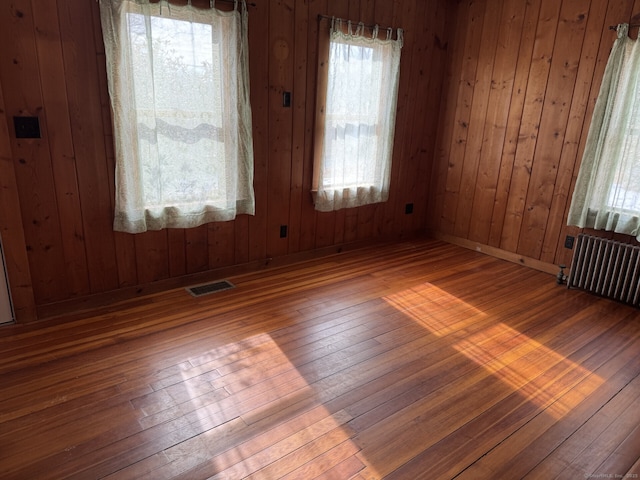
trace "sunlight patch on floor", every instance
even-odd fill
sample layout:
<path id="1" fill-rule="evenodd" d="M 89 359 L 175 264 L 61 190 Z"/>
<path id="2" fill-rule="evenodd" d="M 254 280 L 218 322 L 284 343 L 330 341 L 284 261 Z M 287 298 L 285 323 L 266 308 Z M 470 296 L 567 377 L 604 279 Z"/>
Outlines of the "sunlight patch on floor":
<path id="1" fill-rule="evenodd" d="M 331 456 L 327 452 L 336 446 L 348 442 L 354 452 L 361 450 L 351 439 L 353 433 L 346 425 L 352 418 L 346 411 L 330 412 L 316 400 L 317 393 L 277 344 L 267 333 L 243 340 L 254 350 L 249 356 L 244 348 L 221 359 L 215 350 L 208 353 L 210 367 L 219 359 L 221 364 L 218 370 L 222 375 L 214 382 L 236 386 L 231 397 L 204 406 L 194 412 L 204 428 L 201 438 L 210 454 L 210 463 L 223 478 L 273 478 L 284 473 L 296 476 L 299 469 L 304 469 L 306 463 L 323 454 L 329 459 L 324 461 L 327 470 L 333 466 Z M 226 449 L 221 445 L 226 437 L 239 433 L 248 439 L 233 448 Z M 190 403 L 199 403 L 198 398 L 203 392 L 194 390 Z M 278 375 L 274 375 L 273 368 L 283 371 Z M 185 388 L 189 389 L 189 382 L 184 382 Z"/>
<path id="2" fill-rule="evenodd" d="M 561 418 L 579 403 L 586 395 L 599 387 L 604 380 L 535 339 L 500 321 L 492 321 L 490 315 L 441 289 L 429 283 L 384 297 L 388 303 L 439 337 L 447 338 L 454 348 L 501 380 L 524 397 L 557 418 Z M 581 381 L 583 396 L 562 395 Z"/>

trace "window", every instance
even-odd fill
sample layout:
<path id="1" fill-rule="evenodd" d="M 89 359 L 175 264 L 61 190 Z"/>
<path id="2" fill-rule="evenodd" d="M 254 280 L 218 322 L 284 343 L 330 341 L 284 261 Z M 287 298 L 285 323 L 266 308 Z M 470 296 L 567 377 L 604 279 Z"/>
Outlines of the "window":
<path id="1" fill-rule="evenodd" d="M 568 217 L 568 225 L 598 229 L 633 235 L 640 239 L 640 43 L 628 37 L 628 25 L 618 25 L 618 37 L 611 51 L 594 111 Z"/>
<path id="2" fill-rule="evenodd" d="M 373 28 L 371 35 L 365 35 L 365 27 L 360 23 L 354 34 L 350 21 L 345 26 L 341 20 L 334 19 L 331 26 L 327 68 L 320 71 L 318 102 L 316 120 L 317 129 L 313 187 L 315 206 L 318 211 L 329 211 L 387 201 L 388 197 L 395 125 L 402 30 L 397 30 L 397 39 L 392 39 L 392 30 L 387 30 L 386 39 L 378 39 L 378 27 Z"/>
<path id="3" fill-rule="evenodd" d="M 253 154 L 249 97 L 247 44 L 247 14 L 244 2 L 232 12 L 171 5 L 164 1 L 157 3 L 138 0 L 101 0 L 100 5 L 106 53 L 110 96 L 113 112 L 116 161 L 116 207 L 113 229 L 133 233 L 169 228 L 190 228 L 209 222 L 232 220 L 238 213 L 254 214 L 253 179 Z"/>

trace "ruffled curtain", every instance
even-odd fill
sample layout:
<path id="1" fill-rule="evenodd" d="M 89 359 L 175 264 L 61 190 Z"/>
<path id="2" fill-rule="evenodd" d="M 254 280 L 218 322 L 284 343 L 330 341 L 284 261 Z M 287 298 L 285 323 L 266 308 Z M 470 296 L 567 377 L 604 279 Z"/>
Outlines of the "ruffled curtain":
<path id="1" fill-rule="evenodd" d="M 373 28 L 373 35 L 365 35 L 365 26 L 359 23 L 354 32 L 350 21 L 346 24 L 336 19 L 332 24 L 330 35 L 328 77 L 321 153 L 314 177 L 314 192 L 315 208 L 320 211 L 329 211 L 381 202 L 388 200 L 398 92 L 400 57 L 402 42 L 402 30 L 398 29 L 396 39 L 392 39 L 392 29 L 387 29 L 383 39 L 379 37 L 378 27 Z"/>
<path id="2" fill-rule="evenodd" d="M 640 69 L 640 43 L 628 37 L 628 24 L 620 24 L 617 29 L 618 35 L 611 51 L 594 111 L 568 217 L 568 225 L 599 229 L 632 235 L 640 239 Z"/>
<path id="3" fill-rule="evenodd" d="M 106 53 L 108 81 L 114 121 L 116 167 L 115 230 L 133 233 L 169 228 L 191 228 L 208 222 L 232 220 L 238 214 L 254 214 L 252 125 L 249 95 L 247 13 L 244 1 L 237 3 L 234 12 L 171 5 L 164 0 L 154 3 L 144 0 L 100 0 L 101 19 Z"/>

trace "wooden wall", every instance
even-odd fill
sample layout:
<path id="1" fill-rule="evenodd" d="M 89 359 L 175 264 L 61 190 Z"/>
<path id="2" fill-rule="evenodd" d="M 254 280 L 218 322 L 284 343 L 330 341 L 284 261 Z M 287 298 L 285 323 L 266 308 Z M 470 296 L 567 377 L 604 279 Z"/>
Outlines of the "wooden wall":
<path id="1" fill-rule="evenodd" d="M 251 93 L 254 125 L 256 216 L 240 216 L 234 222 L 215 223 L 188 230 L 167 230 L 136 235 L 113 232 L 114 165 L 110 111 L 97 1 L 87 0 L 11 0 L 0 4 L 0 201 L 0 229 L 8 258 L 11 288 L 21 322 L 29 320 L 56 304 L 87 298 L 106 292 L 143 291 L 145 285 L 236 265 L 257 265 L 274 259 L 357 241 L 414 234 L 425 227 L 430 179 L 446 53 L 447 0 L 252 0 L 257 5 L 249 7 Z M 388 203 L 329 213 L 315 213 L 310 198 L 318 15 L 330 15 L 405 28 L 391 192 Z M 17 115 L 38 115 L 43 137 L 38 140 L 15 140 L 12 118 Z M 292 91 L 292 108 L 282 108 L 282 92 Z M 279 238 L 280 225 L 288 225 L 288 238 Z M 414 214 L 405 216 L 405 203 L 414 203 Z"/>
<path id="2" fill-rule="evenodd" d="M 608 27 L 623 22 L 638 23 L 640 0 L 463 0 L 452 6 L 453 34 L 446 67 L 443 96 L 430 195 L 428 227 L 442 237 L 480 249 L 485 245 L 515 258 L 530 259 L 549 264 L 570 264 L 571 250 L 564 248 L 565 235 L 577 235 L 579 229 L 566 227 L 567 213 L 601 79 L 616 33 Z"/>
<path id="3" fill-rule="evenodd" d="M 0 232 L 7 257 L 12 293 L 21 321 L 54 311 L 53 306 L 86 299 L 107 292 L 144 292 L 148 285 L 215 273 L 234 266 L 256 267 L 276 260 L 335 250 L 348 243 L 406 236 L 428 229 L 445 239 L 550 265 L 570 262 L 571 251 L 564 248 L 565 235 L 576 235 L 579 229 L 566 227 L 566 216 L 602 74 L 615 36 L 608 26 L 640 19 L 640 0 L 393 0 L 257 0 L 249 7 L 251 88 L 254 125 L 256 215 L 188 230 L 168 230 L 135 235 L 112 232 L 114 167 L 110 111 L 97 2 L 82 0 L 14 0 L 0 5 Z M 405 28 L 390 201 L 384 204 L 330 213 L 315 213 L 308 190 L 311 182 L 318 20 L 320 13 Z M 15 115 L 37 115 L 41 121 L 43 139 L 16 141 L 12 126 Z M 292 108 L 282 108 L 282 92 L 292 91 Z M 288 226 L 288 238 L 279 238 L 281 224 Z M 414 203 L 414 214 L 405 215 L 405 204 Z"/>

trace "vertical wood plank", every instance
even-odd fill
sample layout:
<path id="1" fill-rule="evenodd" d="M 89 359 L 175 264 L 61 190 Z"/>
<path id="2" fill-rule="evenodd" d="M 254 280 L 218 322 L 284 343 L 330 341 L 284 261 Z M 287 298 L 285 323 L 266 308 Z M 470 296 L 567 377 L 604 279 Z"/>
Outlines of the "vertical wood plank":
<path id="1" fill-rule="evenodd" d="M 492 77 L 479 167 L 470 223 L 469 238 L 480 243 L 488 244 L 491 223 L 491 216 L 494 204 L 503 151 L 510 105 L 514 83 L 521 35 L 525 12 L 521 2 L 517 0 L 508 0 L 504 2 L 495 60 Z"/>
<path id="2" fill-rule="evenodd" d="M 566 223 L 565 211 L 570 201 L 570 191 L 574 167 L 578 163 L 577 152 L 581 134 L 587 120 L 586 113 L 590 89 L 594 79 L 595 67 L 600 40 L 606 24 L 607 2 L 592 2 L 585 30 L 585 35 L 569 114 L 565 136 L 559 158 L 557 179 L 554 183 L 554 191 L 549 214 L 549 218 L 542 245 L 540 260 L 551 263 L 555 261 L 556 251 L 564 250 L 564 238 L 562 244 L 559 243 L 560 233 Z"/>
<path id="3" fill-rule="evenodd" d="M 349 0 L 344 4 L 348 4 L 349 11 L 347 19 L 352 21 L 359 22 L 361 13 L 361 0 Z M 334 2 L 337 0 L 330 0 Z"/>
<path id="4" fill-rule="evenodd" d="M 96 52 L 93 44 L 94 33 L 92 8 L 98 8 L 96 3 L 79 0 L 71 0 L 58 3 L 58 11 L 62 39 L 70 117 L 76 156 L 77 171 L 90 281 L 92 293 L 118 288 L 118 274 L 112 226 L 113 219 L 112 196 L 109 185 L 102 112 L 100 106 L 100 98 Z"/>
<path id="5" fill-rule="evenodd" d="M 464 58 L 460 78 L 454 79 L 458 86 L 458 91 L 453 130 L 449 152 L 449 161 L 440 227 L 443 232 L 453 234 L 455 227 L 455 217 L 457 210 L 461 184 L 471 111 L 478 60 L 481 34 L 483 27 L 484 12 L 486 2 L 481 1 L 477 2 L 471 1 L 469 5 L 469 13 L 467 25 L 466 43 L 464 49 Z"/>
<path id="6" fill-rule="evenodd" d="M 49 138 L 57 205 L 60 222 L 64 260 L 68 283 L 67 287 L 70 295 L 79 296 L 90 293 L 82 217 L 77 181 L 75 159 L 64 76 L 64 67 L 57 11 L 55 2 L 47 2 L 38 5 L 34 12 L 34 23 L 38 53 L 38 61 L 42 77 L 47 80 L 41 82 L 44 109 L 47 113 L 47 132 L 55 132 Z"/>
<path id="7" fill-rule="evenodd" d="M 360 0 L 360 13 L 357 20 L 364 22 L 365 24 L 369 24 L 382 23 L 380 19 L 376 16 L 377 14 L 375 0 Z"/>
<path id="8" fill-rule="evenodd" d="M 427 219 L 434 205 L 431 201 L 431 185 L 436 161 L 435 150 L 439 120 L 438 114 L 440 110 L 443 88 L 443 83 L 448 47 L 446 22 L 447 18 L 447 12 L 444 4 L 438 4 L 427 8 L 424 17 L 430 21 L 430 31 L 427 45 L 431 52 L 428 62 L 423 58 L 421 70 L 428 76 L 427 100 L 423 120 L 424 135 L 417 133 L 419 143 L 418 150 L 418 185 L 414 204 L 413 223 L 412 231 L 423 231 L 427 229 Z M 432 72 L 441 72 L 433 76 Z"/>
<path id="9" fill-rule="evenodd" d="M 209 240 L 208 238 L 210 229 L 215 223 L 197 226 L 199 227 L 184 229 L 185 249 L 186 273 L 192 273 L 204 271 L 209 268 L 209 248 L 208 250 Z M 231 244 L 226 248 L 232 248 Z"/>
<path id="10" fill-rule="evenodd" d="M 329 246 L 333 243 L 335 226 L 336 212 L 318 212 L 316 216 L 316 223 L 315 248 L 320 248 Z M 345 241 L 348 241 L 347 236 L 345 230 Z"/>
<path id="11" fill-rule="evenodd" d="M 21 209 L 10 144 L 10 137 L 6 119 L 6 111 L 1 81 L 0 84 L 0 234 L 14 310 L 15 319 L 17 323 L 25 323 L 36 319 L 35 299 L 32 284 L 22 220 L 20 215 Z"/>
<path id="12" fill-rule="evenodd" d="M 235 230 L 232 222 L 216 222 L 208 225 L 208 248 L 209 268 L 214 269 L 235 264 L 234 249 L 233 250 Z"/>
<path id="13" fill-rule="evenodd" d="M 525 207 L 526 198 L 530 184 L 532 168 L 538 137 L 543 104 L 548 83 L 551 59 L 557 30 L 561 3 L 554 0 L 543 0 L 536 30 L 536 37 L 530 69 L 522 120 L 518 135 L 518 141 L 508 197 L 500 247 L 505 250 L 515 253 L 519 241 Z"/>
<path id="14" fill-rule="evenodd" d="M 114 243 L 117 250 L 117 263 L 118 283 L 120 287 L 132 286 L 138 284 L 138 276 L 136 258 L 135 239 L 135 235 L 122 232 L 114 232 Z"/>
<path id="15" fill-rule="evenodd" d="M 469 232 L 474 195 L 477 184 L 480 159 L 483 147 L 483 135 L 486 124 L 487 113 L 491 88 L 499 29 L 494 27 L 502 16 L 502 2 L 489 2 L 484 13 L 484 19 L 477 65 L 473 86 L 473 94 L 468 125 L 468 131 L 462 167 L 460 186 L 455 216 L 454 235 L 466 238 Z"/>
<path id="16" fill-rule="evenodd" d="M 467 3 L 459 2 L 447 12 L 448 37 L 446 38 L 448 55 L 443 78 L 443 97 L 438 114 L 439 122 L 434 149 L 434 167 L 432 173 L 430 200 L 431 212 L 428 218 L 427 226 L 429 230 L 439 231 L 443 213 L 447 176 L 450 164 L 449 160 L 451 149 L 451 141 L 454 129 L 456 110 L 450 106 L 456 104 L 458 92 L 458 80 L 462 68 L 464 53 L 464 47 L 466 43 L 466 25 L 469 12 Z"/>
<path id="17" fill-rule="evenodd" d="M 574 92 L 581 51 L 576 45 L 583 45 L 586 24 L 590 3 L 583 0 L 563 0 L 552 57 L 548 85 L 545 95 L 534 159 L 531 172 L 530 187 L 527 194 L 518 249 L 520 254 L 533 258 L 540 258 L 543 241 L 549 219 L 549 214 L 558 172 L 559 162 L 566 131 L 572 96 L 567 92 Z"/>
<path id="18" fill-rule="evenodd" d="M 260 3 L 250 9 L 249 16 L 249 47 L 250 51 L 249 60 L 249 72 L 251 84 L 251 111 L 253 118 L 254 192 L 256 204 L 255 216 L 249 217 L 249 260 L 255 260 L 267 258 L 267 216 L 268 186 L 267 181 L 269 158 L 269 82 L 264 81 L 269 75 L 269 44 L 264 39 L 269 37 L 269 3 Z"/>
<path id="19" fill-rule="evenodd" d="M 186 259 L 186 252 L 185 229 L 168 229 L 167 234 L 168 262 L 169 266 L 169 275 L 172 277 L 176 277 L 184 275 L 187 273 Z"/>
<path id="20" fill-rule="evenodd" d="M 267 251 L 270 256 L 281 256 L 288 252 L 288 238 L 280 238 L 280 226 L 288 225 L 290 199 L 292 148 L 292 109 L 283 106 L 283 92 L 291 92 L 293 88 L 293 59 L 295 50 L 294 35 L 295 6 L 293 0 L 275 0 L 269 3 L 269 132 L 269 155 L 267 215 Z"/>
<path id="21" fill-rule="evenodd" d="M 267 243 L 266 239 L 267 231 L 268 186 L 269 130 L 269 82 L 264 80 L 269 78 L 269 44 L 265 40 L 269 35 L 269 5 L 265 2 L 257 2 L 255 6 L 250 7 L 249 14 L 249 40 L 250 82 L 251 86 L 250 93 L 253 121 L 255 215 L 249 217 L 248 233 L 249 237 L 249 260 L 265 259 L 267 255 Z"/>
<path id="22" fill-rule="evenodd" d="M 135 256 L 139 283 L 144 284 L 168 278 L 169 274 L 169 267 L 167 249 L 166 230 L 159 231 L 149 231 L 135 235 Z"/>
<path id="23" fill-rule="evenodd" d="M 424 175 L 431 170 L 428 165 L 429 159 L 422 155 L 425 139 L 432 139 L 427 128 L 429 114 L 426 109 L 431 85 L 429 70 L 432 61 L 433 43 L 432 23 L 434 19 L 433 13 L 427 14 L 427 3 L 421 2 L 416 4 L 415 17 L 424 21 L 414 21 L 411 34 L 412 38 L 412 47 L 407 53 L 404 59 L 411 62 L 411 78 L 409 88 L 411 103 L 413 111 L 409 110 L 409 121 L 405 127 L 408 134 L 403 141 L 407 143 L 407 147 L 402 157 L 404 178 L 399 191 L 399 201 L 396 205 L 396 214 L 400 221 L 400 227 L 397 233 L 401 235 L 411 234 L 414 229 L 414 220 L 424 206 L 419 200 L 418 192 L 424 191 L 424 186 L 428 184 L 428 178 Z M 405 214 L 405 205 L 411 202 L 414 206 L 414 213 L 410 215 Z"/>
<path id="24" fill-rule="evenodd" d="M 394 3 L 392 26 L 404 29 L 404 43 L 401 55 L 396 117 L 396 125 L 392 155 L 390 190 L 388 201 L 384 204 L 384 217 L 381 229 L 384 236 L 395 236 L 401 234 L 403 222 L 399 212 L 404 212 L 403 202 L 405 201 L 405 195 L 403 191 L 408 165 L 406 158 L 411 136 L 411 128 L 408 128 L 414 112 L 414 103 L 411 88 L 414 72 L 418 71 L 418 67 L 413 65 L 413 51 L 417 37 L 416 3 L 408 2 Z"/>
<path id="25" fill-rule="evenodd" d="M 305 136 L 304 142 L 302 182 L 308 192 L 302 196 L 301 215 L 299 238 L 299 247 L 301 251 L 307 251 L 313 249 L 315 242 L 315 235 L 317 219 L 317 213 L 313 205 L 310 192 L 313 178 L 315 116 L 316 112 L 316 93 L 318 70 L 318 51 L 320 35 L 326 34 L 326 30 L 322 31 L 318 16 L 327 13 L 327 0 L 309 0 L 308 9 L 309 19 L 307 37 L 307 59 L 306 85 L 307 107 L 304 120 Z"/>
<path id="26" fill-rule="evenodd" d="M 233 223 L 234 225 L 234 234 L 235 250 L 233 256 L 237 264 L 243 264 L 249 262 L 249 220 L 247 215 L 243 215 L 236 218 Z"/>
<path id="27" fill-rule="evenodd" d="M 335 219 L 336 223 L 340 222 L 342 225 L 340 230 L 342 238 L 345 243 L 357 241 L 358 234 L 359 208 L 348 208 L 335 213 L 336 215 Z"/>
<path id="28" fill-rule="evenodd" d="M 491 220 L 491 227 L 489 235 L 489 246 L 499 246 L 501 240 L 507 204 L 510 192 L 510 186 L 519 139 L 519 132 L 523 118 L 523 114 L 534 45 L 537 25 L 541 7 L 541 0 L 535 0 L 528 3 L 526 7 L 516 68 L 515 77 L 506 129 L 504 146 Z"/>
<path id="29" fill-rule="evenodd" d="M 305 138 L 305 113 L 307 108 L 313 108 L 308 104 L 307 83 L 308 62 L 314 62 L 307 57 L 309 22 L 314 20 L 309 17 L 309 6 L 307 2 L 295 2 L 293 69 L 294 67 L 292 98 L 293 118 L 292 129 L 291 196 L 289 208 L 289 252 L 294 253 L 300 251 L 301 226 L 303 205 L 310 202 L 309 186 L 304 184 Z"/>
<path id="30" fill-rule="evenodd" d="M 36 116 L 40 122 L 41 138 L 33 139 L 16 139 L 12 122 L 8 123 L 12 133 L 11 143 L 14 160 L 14 170 L 18 188 L 26 246 L 30 265 L 32 282 L 36 303 L 59 300 L 65 297 L 64 291 L 67 280 L 57 206 L 56 192 L 49 146 L 50 137 L 46 127 L 47 119 L 40 87 L 41 80 L 33 15 L 30 2 L 25 0 L 2 6 L 2 24 L 0 30 L 0 40 L 6 52 L 0 57 L 0 73 L 5 95 L 5 105 L 8 117 L 21 116 Z M 17 96 L 10 92 L 21 92 Z"/>

